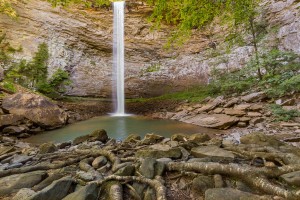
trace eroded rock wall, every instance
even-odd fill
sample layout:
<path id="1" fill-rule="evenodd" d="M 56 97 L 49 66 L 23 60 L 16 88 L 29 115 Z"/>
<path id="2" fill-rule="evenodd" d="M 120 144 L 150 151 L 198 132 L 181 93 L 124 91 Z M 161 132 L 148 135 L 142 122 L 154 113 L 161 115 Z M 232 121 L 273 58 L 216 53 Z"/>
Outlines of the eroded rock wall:
<path id="1" fill-rule="evenodd" d="M 19 58 L 30 59 L 37 49 L 38 44 L 44 42 L 48 44 L 50 53 L 49 68 L 50 75 L 58 68 L 63 68 L 70 72 L 73 83 L 67 90 L 67 95 L 90 96 L 99 96 L 106 97 L 111 95 L 112 65 L 112 10 L 101 9 L 97 11 L 71 8 L 53 8 L 49 3 L 38 0 L 30 0 L 25 3 L 20 2 L 15 6 L 20 16 L 17 22 L 1 14 L 0 21 L 0 29 L 4 29 L 11 43 L 16 46 L 22 45 L 23 52 L 15 55 Z M 164 50 L 163 45 L 166 41 L 170 27 L 164 27 L 157 31 L 151 31 L 146 18 L 152 10 L 145 5 L 139 5 L 126 11 L 125 32 L 126 92 L 128 97 L 152 96 L 185 88 L 191 85 L 208 82 L 210 69 L 215 67 L 227 70 L 245 65 L 252 55 L 253 50 L 252 46 L 234 47 L 229 53 L 221 50 L 223 31 L 217 27 L 213 31 L 217 42 L 216 51 L 208 46 L 211 41 L 204 33 L 195 33 L 189 42 L 180 48 L 173 50 Z M 280 1 L 267 0 L 263 5 L 266 11 L 266 18 L 269 24 L 268 29 L 277 29 L 264 41 L 285 50 L 291 50 L 300 54 L 300 27 L 299 4 L 296 0 Z"/>

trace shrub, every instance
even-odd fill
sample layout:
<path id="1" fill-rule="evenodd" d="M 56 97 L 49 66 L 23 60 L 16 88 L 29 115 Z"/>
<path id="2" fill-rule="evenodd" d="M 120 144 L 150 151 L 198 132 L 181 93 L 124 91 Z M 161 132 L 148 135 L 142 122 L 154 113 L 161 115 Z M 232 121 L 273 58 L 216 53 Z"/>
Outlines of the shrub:
<path id="1" fill-rule="evenodd" d="M 270 108 L 273 115 L 275 119 L 275 121 L 289 121 L 294 118 L 296 117 L 300 117 L 300 113 L 299 111 L 294 109 L 292 110 L 286 110 L 282 108 L 282 106 L 274 104 L 269 106 L 271 107 Z"/>

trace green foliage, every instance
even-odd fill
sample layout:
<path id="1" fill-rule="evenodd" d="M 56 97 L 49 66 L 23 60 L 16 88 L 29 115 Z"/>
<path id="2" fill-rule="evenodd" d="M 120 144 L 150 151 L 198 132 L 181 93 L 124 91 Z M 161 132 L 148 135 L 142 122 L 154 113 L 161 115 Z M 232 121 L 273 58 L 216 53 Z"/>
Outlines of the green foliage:
<path id="1" fill-rule="evenodd" d="M 16 2 L 16 0 L 0 0 L 0 14 L 2 13 L 12 18 L 17 18 L 17 14 L 15 10 L 12 6 L 12 3 Z"/>
<path id="2" fill-rule="evenodd" d="M 159 64 L 154 64 L 150 66 L 145 69 L 145 72 L 155 72 L 160 70 L 161 65 Z"/>
<path id="3" fill-rule="evenodd" d="M 9 81 L 5 81 L 7 80 L 3 81 L 0 83 L 0 86 L 7 90 L 12 92 L 16 92 L 16 89 L 13 83 Z"/>
<path id="4" fill-rule="evenodd" d="M 228 94 L 237 93 L 241 93 L 250 89 L 256 88 L 263 91 L 267 93 L 269 97 L 279 97 L 284 95 L 288 93 L 296 92 L 300 92 L 300 77 L 299 73 L 300 67 L 300 58 L 298 55 L 291 52 L 283 52 L 276 49 L 271 50 L 271 51 L 264 53 L 258 57 L 259 61 L 260 62 L 256 62 L 256 58 L 252 59 L 244 68 L 229 71 L 219 70 L 213 69 L 211 73 L 212 79 L 213 79 L 211 83 L 212 87 L 210 88 L 215 88 L 215 93 Z M 258 68 L 262 69 L 262 77 L 260 80 L 258 73 Z"/>
<path id="5" fill-rule="evenodd" d="M 13 64 L 6 72 L 6 78 L 19 84 L 20 84 L 25 87 L 33 89 L 36 89 L 38 84 L 45 82 L 46 82 L 47 76 L 47 64 L 49 56 L 47 43 L 43 43 L 38 46 L 38 50 L 35 54 L 33 58 L 30 62 L 25 61 L 27 60 L 22 60 L 18 63 Z"/>
<path id="6" fill-rule="evenodd" d="M 50 79 L 46 82 L 42 82 L 38 84 L 37 89 L 40 92 L 47 95 L 48 96 L 55 98 L 61 95 L 59 94 L 63 92 L 64 92 L 64 86 L 68 85 L 71 83 L 69 79 L 69 74 L 65 71 L 59 68 L 60 69 L 57 69 Z"/>
<path id="7" fill-rule="evenodd" d="M 274 105 L 270 105 L 270 109 L 275 119 L 275 121 L 289 121 L 296 117 L 300 117 L 300 112 L 297 110 L 287 110 L 283 109 L 283 107 L 279 105 L 273 104 Z"/>

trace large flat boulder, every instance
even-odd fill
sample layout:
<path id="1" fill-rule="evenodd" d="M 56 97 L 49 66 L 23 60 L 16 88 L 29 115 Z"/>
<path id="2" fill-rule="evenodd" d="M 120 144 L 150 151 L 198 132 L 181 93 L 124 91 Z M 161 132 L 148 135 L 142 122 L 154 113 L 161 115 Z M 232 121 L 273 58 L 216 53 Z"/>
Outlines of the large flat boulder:
<path id="1" fill-rule="evenodd" d="M 18 174 L 5 177 L 0 179 L 0 196 L 2 196 L 10 194 L 18 191 L 19 189 L 24 188 L 30 188 L 42 181 L 45 176 L 46 176 L 46 172 L 44 171 L 33 171 L 35 172 L 30 172 L 22 174 Z"/>
<path id="2" fill-rule="evenodd" d="M 198 125 L 204 127 L 222 129 L 227 129 L 239 121 L 237 117 L 223 114 L 214 114 L 210 115 L 202 114 L 203 115 L 198 115 L 194 117 L 185 120 L 186 123 L 190 123 Z"/>
<path id="3" fill-rule="evenodd" d="M 195 147 L 191 149 L 191 154 L 195 157 L 199 158 L 208 157 L 220 157 L 226 159 L 234 159 L 234 154 L 231 152 L 223 149 L 216 146 L 198 146 L 200 147 Z"/>
<path id="4" fill-rule="evenodd" d="M 26 118 L 43 127 L 48 128 L 54 128 L 63 126 L 67 120 L 67 113 L 61 109 L 55 104 L 44 97 L 36 94 L 30 93 L 17 93 L 7 97 L 3 99 L 2 106 L 7 111 L 12 114 L 20 115 Z"/>
<path id="5" fill-rule="evenodd" d="M 8 114 L 6 115 L 0 115 L 0 128 L 4 126 L 13 125 L 18 125 L 22 123 L 24 119 L 24 117 L 20 115 L 16 114 Z"/>
<path id="6" fill-rule="evenodd" d="M 168 145 L 159 144 L 155 144 L 148 147 L 150 148 L 139 150 L 136 152 L 136 156 L 139 157 L 145 158 L 147 157 L 159 159 L 160 158 L 175 158 L 177 159 L 181 157 L 182 155 L 180 148 L 173 148 Z"/>
<path id="7" fill-rule="evenodd" d="M 64 177 L 60 179 L 55 181 L 51 184 L 40 191 L 34 195 L 29 198 L 28 200 L 51 200 L 62 199 L 68 195 L 68 194 L 74 190 L 74 180 L 70 177 Z"/>

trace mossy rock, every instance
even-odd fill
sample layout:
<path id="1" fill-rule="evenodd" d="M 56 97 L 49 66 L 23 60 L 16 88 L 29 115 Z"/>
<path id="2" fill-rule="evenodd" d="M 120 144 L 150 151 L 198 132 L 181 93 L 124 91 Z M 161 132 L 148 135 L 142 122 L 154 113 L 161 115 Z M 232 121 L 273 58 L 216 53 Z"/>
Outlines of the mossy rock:
<path id="1" fill-rule="evenodd" d="M 278 147 L 286 144 L 278 140 L 273 136 L 264 134 L 265 133 L 258 132 L 254 132 L 243 136 L 242 136 L 240 140 L 242 144 L 254 144 L 264 146 L 269 146 Z"/>
<path id="2" fill-rule="evenodd" d="M 136 156 L 139 157 L 146 158 L 144 157 L 157 158 L 155 159 L 162 158 L 170 158 L 177 159 L 181 158 L 182 154 L 180 148 L 174 147 L 176 148 L 171 148 L 170 146 L 166 145 L 157 144 L 151 146 L 147 149 L 143 149 L 136 152 Z"/>

